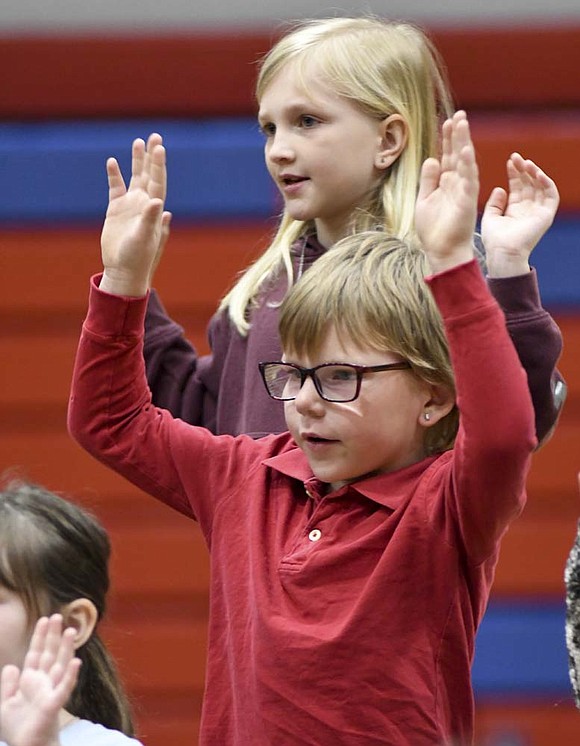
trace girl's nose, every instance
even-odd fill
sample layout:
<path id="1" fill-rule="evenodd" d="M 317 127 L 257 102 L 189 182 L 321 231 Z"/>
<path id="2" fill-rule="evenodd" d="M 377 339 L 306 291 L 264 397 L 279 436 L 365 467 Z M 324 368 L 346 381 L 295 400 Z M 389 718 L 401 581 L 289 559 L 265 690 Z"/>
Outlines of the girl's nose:
<path id="1" fill-rule="evenodd" d="M 295 400 L 295 407 L 297 412 L 302 415 L 310 414 L 312 416 L 321 416 L 325 410 L 325 403 L 318 392 L 310 375 L 301 387 Z"/>
<path id="2" fill-rule="evenodd" d="M 294 151 L 289 137 L 281 132 L 277 131 L 270 141 L 267 154 L 269 159 L 276 163 L 285 162 L 291 162 L 294 158 Z"/>

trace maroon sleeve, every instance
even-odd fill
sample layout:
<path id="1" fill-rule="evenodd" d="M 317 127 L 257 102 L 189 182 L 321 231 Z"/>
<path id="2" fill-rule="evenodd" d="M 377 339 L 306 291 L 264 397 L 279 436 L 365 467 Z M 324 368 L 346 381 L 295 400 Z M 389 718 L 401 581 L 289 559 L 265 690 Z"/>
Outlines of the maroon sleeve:
<path id="1" fill-rule="evenodd" d="M 558 420 L 566 395 L 566 385 L 556 366 L 562 350 L 562 337 L 559 328 L 548 312 L 542 308 L 536 273 L 533 269 L 527 274 L 509 278 L 488 278 L 489 287 L 505 314 L 508 330 L 523 367 L 526 371 L 535 414 L 536 435 L 540 444 L 550 436 Z"/>
<path id="2" fill-rule="evenodd" d="M 145 318 L 145 337 L 143 350 L 145 361 L 147 379 L 155 406 L 169 410 L 174 417 L 180 418 L 189 423 L 205 427 L 215 433 L 216 424 L 216 402 L 220 379 L 220 366 L 215 354 L 204 356 L 198 356 L 196 350 L 185 337 L 183 328 L 172 320 L 168 315 L 156 292 L 151 290 Z"/>

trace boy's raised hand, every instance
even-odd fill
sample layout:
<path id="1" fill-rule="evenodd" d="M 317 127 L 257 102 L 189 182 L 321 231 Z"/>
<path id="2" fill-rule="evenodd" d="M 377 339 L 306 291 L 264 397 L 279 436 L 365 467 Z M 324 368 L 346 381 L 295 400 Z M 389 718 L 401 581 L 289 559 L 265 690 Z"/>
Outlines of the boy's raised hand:
<path id="1" fill-rule="evenodd" d="M 74 654 L 75 629 L 62 630 L 62 616 L 54 615 L 49 618 L 43 617 L 38 620 L 21 671 L 16 665 L 3 666 L 0 683 L 0 738 L 10 746 L 59 746 L 60 713 L 71 696 L 78 677 L 80 661 Z"/>
<path id="2" fill-rule="evenodd" d="M 494 188 L 485 206 L 481 222 L 482 238 L 486 251 L 486 261 L 489 277 L 508 277 L 524 274 L 530 270 L 528 262 L 531 252 L 552 223 L 559 204 L 559 195 L 555 183 L 532 161 L 524 158 L 518 153 L 513 153 L 507 161 L 508 192 L 500 187 Z"/>
<path id="3" fill-rule="evenodd" d="M 171 215 L 163 210 L 166 193 L 166 157 L 161 136 L 155 133 L 148 138 L 147 143 L 140 139 L 134 140 L 132 148 L 132 170 L 130 183 L 127 189 L 116 159 L 111 158 L 106 162 L 109 187 L 109 204 L 101 236 L 101 243 L 104 272 L 100 288 L 116 295 L 142 296 L 149 290 L 151 278 L 167 237 Z"/>
<path id="4" fill-rule="evenodd" d="M 477 214 L 477 201 L 479 189 L 479 179 L 475 153 L 465 112 L 459 111 L 444 123 L 442 131 L 442 159 L 428 158 L 423 164 L 415 210 L 415 223 L 418 236 L 428 257 L 431 269 L 434 273 L 443 271 L 473 258 L 473 238 Z"/>

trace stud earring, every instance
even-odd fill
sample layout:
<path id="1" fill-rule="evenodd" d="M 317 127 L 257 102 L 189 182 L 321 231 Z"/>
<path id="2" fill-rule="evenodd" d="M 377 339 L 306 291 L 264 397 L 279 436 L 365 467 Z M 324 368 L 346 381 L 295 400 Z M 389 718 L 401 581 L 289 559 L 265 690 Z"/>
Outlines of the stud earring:
<path id="1" fill-rule="evenodd" d="M 430 414 L 429 412 L 425 412 L 424 415 L 424 420 L 426 421 L 430 421 Z"/>

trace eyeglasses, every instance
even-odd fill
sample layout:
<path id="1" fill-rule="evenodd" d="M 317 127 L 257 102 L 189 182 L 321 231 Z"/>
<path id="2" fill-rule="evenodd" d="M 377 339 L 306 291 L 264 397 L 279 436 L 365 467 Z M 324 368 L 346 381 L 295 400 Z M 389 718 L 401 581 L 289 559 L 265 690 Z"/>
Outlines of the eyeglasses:
<path id="1" fill-rule="evenodd" d="M 259 368 L 268 393 L 274 399 L 284 401 L 294 400 L 308 377 L 312 378 L 316 390 L 322 399 L 332 402 L 347 402 L 355 400 L 359 395 L 364 373 L 409 369 L 411 364 L 406 361 L 373 366 L 367 366 L 344 363 L 326 363 L 310 368 L 305 368 L 292 363 L 278 362 L 259 362 Z"/>

